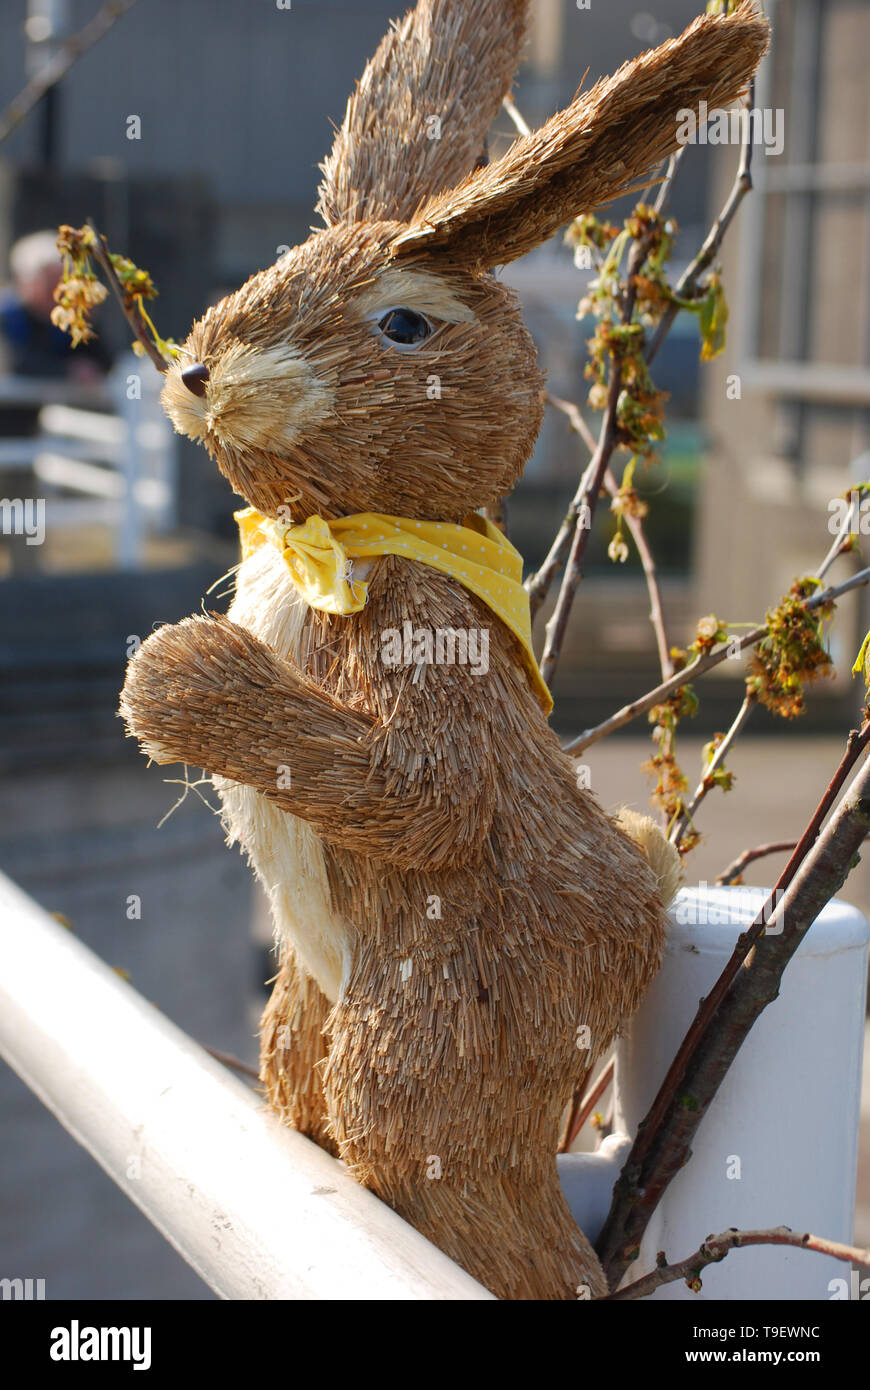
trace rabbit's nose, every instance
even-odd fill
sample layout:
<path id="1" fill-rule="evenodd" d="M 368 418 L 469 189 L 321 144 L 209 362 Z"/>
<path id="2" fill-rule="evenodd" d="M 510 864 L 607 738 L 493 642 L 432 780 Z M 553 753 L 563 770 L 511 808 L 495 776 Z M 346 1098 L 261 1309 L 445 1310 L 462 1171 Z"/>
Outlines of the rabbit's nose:
<path id="1" fill-rule="evenodd" d="M 206 383 L 209 379 L 210 374 L 209 369 L 205 364 L 197 363 L 185 368 L 181 373 L 181 379 L 189 391 L 198 397 L 205 396 Z"/>

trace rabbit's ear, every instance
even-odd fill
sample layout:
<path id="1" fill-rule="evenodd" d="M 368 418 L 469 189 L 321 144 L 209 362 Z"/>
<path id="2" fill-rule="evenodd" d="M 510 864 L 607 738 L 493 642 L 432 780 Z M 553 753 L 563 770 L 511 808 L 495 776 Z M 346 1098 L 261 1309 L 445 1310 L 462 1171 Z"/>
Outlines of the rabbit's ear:
<path id="1" fill-rule="evenodd" d="M 393 255 L 403 257 L 441 248 L 454 261 L 479 268 L 508 263 L 543 242 L 573 217 L 589 211 L 638 186 L 679 144 L 677 135 L 686 125 L 677 115 L 706 101 L 709 109 L 730 104 L 744 91 L 769 42 L 769 27 L 752 0 L 743 0 L 729 17 L 700 16 L 682 35 L 622 66 L 613 77 L 604 79 L 535 132 L 516 141 L 501 159 L 477 171 L 454 189 L 431 199 L 393 244 Z"/>
<path id="2" fill-rule="evenodd" d="M 343 125 L 324 164 L 317 210 L 329 227 L 340 223 L 382 220 L 409 222 L 425 200 L 462 180 L 480 160 L 488 131 L 511 84 L 527 31 L 529 0 L 419 0 L 419 4 L 389 31 L 369 64 L 349 101 Z"/>

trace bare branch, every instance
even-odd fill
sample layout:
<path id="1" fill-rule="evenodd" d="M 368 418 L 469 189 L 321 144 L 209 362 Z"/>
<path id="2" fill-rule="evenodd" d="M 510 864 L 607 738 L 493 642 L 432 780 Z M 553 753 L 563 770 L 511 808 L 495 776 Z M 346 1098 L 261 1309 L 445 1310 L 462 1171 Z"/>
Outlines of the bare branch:
<path id="1" fill-rule="evenodd" d="M 682 1279 L 697 1293 L 701 1286 L 700 1274 L 709 1264 L 721 1262 L 731 1250 L 749 1246 L 772 1245 L 806 1249 L 870 1268 L 870 1249 L 860 1249 L 807 1233 L 799 1234 L 784 1226 L 761 1230 L 741 1231 L 734 1228 L 721 1234 L 708 1236 L 695 1253 L 684 1260 L 673 1264 L 660 1263 L 656 1269 L 622 1289 L 605 1296 L 601 1301 L 617 1301 L 634 1300 L 648 1296 L 664 1285 Z"/>
<path id="2" fill-rule="evenodd" d="M 529 596 L 532 622 L 545 600 L 557 572 L 565 561 L 580 516 L 585 527 L 590 517 L 583 509 L 588 505 L 588 494 L 593 473 L 597 444 L 577 407 L 556 397 L 549 397 L 552 404 L 566 414 L 573 428 L 583 438 L 593 457 L 581 476 L 579 486 L 547 555 L 539 569 L 524 581 L 524 586 Z"/>
<path id="3" fill-rule="evenodd" d="M 670 195 L 671 188 L 686 147 L 682 146 L 669 158 L 664 178 L 660 186 L 654 207 L 655 212 L 661 215 L 665 212 Z"/>
<path id="4" fill-rule="evenodd" d="M 870 720 L 851 735 L 845 756 L 773 892 L 749 930 L 741 935 L 725 970 L 701 1006 L 638 1133 L 614 1190 L 613 1202 L 599 1240 L 599 1251 L 611 1288 L 616 1286 L 635 1256 L 648 1222 L 672 1179 L 691 1157 L 691 1142 L 733 1060 L 759 1014 L 778 996 L 782 974 L 813 921 L 844 883 L 856 861 L 855 857 L 870 828 L 870 760 L 865 760 L 821 835 L 820 826 L 850 771 L 870 742 Z"/>
<path id="5" fill-rule="evenodd" d="M 545 629 L 546 635 L 541 664 L 541 673 L 546 685 L 551 683 L 558 662 L 576 591 L 583 577 L 583 563 L 591 530 L 592 523 L 605 472 L 617 442 L 617 405 L 622 386 L 621 371 L 618 363 L 612 359 L 607 405 L 597 448 L 584 476 L 588 480 L 578 512 L 574 519 L 572 539 L 566 567 L 556 605 Z"/>
<path id="6" fill-rule="evenodd" d="M 564 414 L 568 419 L 573 430 L 580 435 L 590 454 L 594 455 L 598 446 L 594 436 L 577 405 L 571 401 L 565 400 L 548 392 L 546 396 L 546 402 Z"/>
<path id="7" fill-rule="evenodd" d="M 505 96 L 502 103 L 504 109 L 511 119 L 517 131 L 520 136 L 527 136 L 531 134 L 530 128 L 522 115 L 510 97 Z"/>
<path id="8" fill-rule="evenodd" d="M 234 1070 L 258 1083 L 260 1079 L 258 1071 L 234 1056 L 212 1048 L 204 1048 L 207 1053 L 227 1067 Z"/>
<path id="9" fill-rule="evenodd" d="M 0 144 L 9 136 L 34 108 L 47 92 L 58 83 L 82 56 L 103 37 L 114 24 L 136 4 L 138 0 L 108 0 L 88 24 L 65 41 L 55 55 L 44 64 L 0 115 Z"/>
<path id="10" fill-rule="evenodd" d="M 610 1059 L 590 1091 L 586 1093 L 585 1084 L 575 1093 L 571 1112 L 557 1152 L 561 1153 L 568 1152 L 599 1101 L 613 1080 L 615 1065 L 614 1058 Z"/>
<path id="11" fill-rule="evenodd" d="M 755 645 L 767 635 L 768 630 L 766 625 L 755 628 L 743 636 L 722 644 L 707 655 L 698 657 L 687 666 L 595 727 L 588 730 L 563 746 L 563 751 L 578 753 L 632 721 L 666 699 L 681 687 L 719 665 L 733 653 L 738 654 Z M 803 605 L 808 612 L 837 599 L 846 593 L 870 582 L 870 566 L 860 571 L 839 585 L 822 590 L 808 598 Z"/>
<path id="12" fill-rule="evenodd" d="M 727 886 L 735 882 L 749 865 L 759 859 L 776 854 L 793 851 L 796 847 L 796 842 L 792 840 L 765 843 L 754 848 L 743 851 L 715 880 L 716 885 Z"/>
<path id="13" fill-rule="evenodd" d="M 750 690 L 746 695 L 735 718 L 704 771 L 701 779 L 690 801 L 683 809 L 675 821 L 669 837 L 673 845 L 678 845 L 685 831 L 692 822 L 696 811 L 714 785 L 714 774 L 721 766 L 757 704 L 757 695 Z"/>
<path id="14" fill-rule="evenodd" d="M 752 122 L 747 122 L 737 174 L 727 200 L 707 236 L 701 248 L 676 285 L 674 292 L 676 298 L 686 299 L 693 293 L 700 277 L 712 264 L 720 248 L 725 235 L 743 199 L 752 189 L 751 165 L 753 148 L 752 139 Z M 678 303 L 671 303 L 659 323 L 654 334 L 647 347 L 645 357 L 648 364 L 655 358 L 680 309 Z M 750 86 L 748 100 L 749 108 L 753 106 L 755 85 L 753 80 Z"/>
<path id="15" fill-rule="evenodd" d="M 157 348 L 137 307 L 130 305 L 129 298 L 122 286 L 110 258 L 105 237 L 100 233 L 90 218 L 87 224 L 94 234 L 94 243 L 91 252 L 99 264 L 134 334 L 157 369 L 162 373 L 167 373 L 169 364 Z"/>
<path id="16" fill-rule="evenodd" d="M 674 671 L 664 619 L 663 607 L 655 562 L 648 544 L 641 519 L 628 512 L 624 516 L 625 523 L 634 541 L 643 568 L 650 600 L 650 610 L 649 617 L 655 634 L 661 672 L 664 680 L 670 678 Z M 619 492 L 619 484 L 609 468 L 604 476 L 604 486 L 612 498 Z"/>
<path id="17" fill-rule="evenodd" d="M 823 579 L 834 562 L 840 555 L 851 549 L 851 529 L 857 513 L 857 497 L 853 495 L 850 499 L 850 503 L 848 511 L 827 554 L 816 572 L 815 577 L 819 579 Z"/>

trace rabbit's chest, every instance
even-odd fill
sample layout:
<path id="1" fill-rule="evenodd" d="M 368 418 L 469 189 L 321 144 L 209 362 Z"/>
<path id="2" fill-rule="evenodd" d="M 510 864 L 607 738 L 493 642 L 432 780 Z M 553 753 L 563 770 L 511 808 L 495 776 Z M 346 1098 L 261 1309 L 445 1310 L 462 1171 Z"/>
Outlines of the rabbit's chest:
<path id="1" fill-rule="evenodd" d="M 238 843 L 248 857 L 269 898 L 277 943 L 282 950 L 288 947 L 333 1003 L 337 999 L 349 952 L 352 929 L 347 920 L 333 910 L 327 876 L 325 852 L 321 839 L 308 823 L 281 810 L 255 789 L 214 777 L 223 806 L 223 820 L 229 844 Z M 288 662 L 304 670 L 310 630 L 309 609 L 297 594 L 278 553 L 266 545 L 245 560 L 238 572 L 235 598 L 228 617 L 260 638 Z M 276 770 L 276 776 L 292 776 L 292 767 Z M 292 748 L 288 748 L 288 763 L 292 762 Z"/>

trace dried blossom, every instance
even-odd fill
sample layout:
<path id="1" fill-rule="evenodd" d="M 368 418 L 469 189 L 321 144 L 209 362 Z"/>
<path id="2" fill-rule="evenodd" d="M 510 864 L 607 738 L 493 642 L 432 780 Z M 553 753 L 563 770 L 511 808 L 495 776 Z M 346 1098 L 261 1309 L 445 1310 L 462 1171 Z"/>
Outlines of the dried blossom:
<path id="1" fill-rule="evenodd" d="M 791 719 L 805 713 L 804 685 L 833 674 L 833 662 L 823 643 L 823 623 L 831 614 L 833 605 L 828 604 L 812 612 L 806 610 L 805 601 L 821 584 L 814 576 L 796 582 L 777 607 L 767 612 L 768 635 L 757 645 L 750 662 L 746 685 L 749 692 L 755 694 L 763 705 L 781 717 Z"/>

